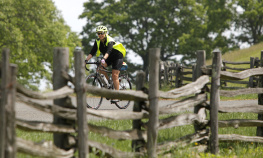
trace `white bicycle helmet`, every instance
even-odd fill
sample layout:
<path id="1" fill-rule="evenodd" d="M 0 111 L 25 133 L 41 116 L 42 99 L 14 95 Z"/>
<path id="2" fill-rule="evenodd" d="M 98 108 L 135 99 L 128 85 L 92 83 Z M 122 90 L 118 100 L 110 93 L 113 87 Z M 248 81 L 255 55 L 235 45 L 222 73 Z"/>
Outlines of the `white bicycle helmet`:
<path id="1" fill-rule="evenodd" d="M 96 29 L 96 34 L 98 32 L 102 32 L 107 33 L 108 32 L 107 27 L 106 27 L 102 25 L 98 26 Z"/>

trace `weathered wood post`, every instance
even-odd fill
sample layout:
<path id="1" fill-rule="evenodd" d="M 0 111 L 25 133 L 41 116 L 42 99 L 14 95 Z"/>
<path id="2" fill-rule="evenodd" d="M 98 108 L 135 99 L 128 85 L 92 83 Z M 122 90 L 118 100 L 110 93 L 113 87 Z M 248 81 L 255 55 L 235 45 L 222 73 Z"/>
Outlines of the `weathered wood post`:
<path id="1" fill-rule="evenodd" d="M 263 93 L 259 93 L 261 94 L 258 94 L 258 105 L 261 105 L 262 107 L 263 103 Z M 258 125 L 257 130 L 257 136 L 261 136 L 262 138 L 263 134 L 263 127 L 259 127 Z M 263 86 L 263 76 L 259 76 L 259 87 L 262 88 Z M 263 49 L 261 52 L 260 63 L 260 67 L 263 67 Z M 258 114 L 258 120 L 263 120 L 263 114 Z"/>
<path id="2" fill-rule="evenodd" d="M 257 76 L 255 77 L 254 75 L 253 80 L 256 82 L 253 83 L 253 87 L 255 87 L 255 88 L 259 86 L 259 77 L 261 76 Z M 254 68 L 259 68 L 261 63 L 260 62 L 260 61 L 259 57 L 256 57 L 255 60 Z"/>
<path id="3" fill-rule="evenodd" d="M 168 80 L 168 84 L 172 86 L 173 78 L 173 73 L 174 67 L 173 69 L 174 63 L 170 62 L 172 63 L 169 63 L 168 72 L 169 79 Z"/>
<path id="4" fill-rule="evenodd" d="M 10 73 L 9 71 L 10 76 L 9 87 L 8 86 L 9 91 L 6 109 L 6 146 L 5 157 L 12 158 L 16 158 L 16 130 L 15 115 L 15 111 L 16 93 L 16 82 L 17 66 L 13 64 L 11 64 L 9 70 L 10 68 Z"/>
<path id="5" fill-rule="evenodd" d="M 198 50 L 196 54 L 197 55 L 196 68 L 195 75 L 195 79 L 194 81 L 198 79 L 199 77 L 203 75 L 202 70 L 201 68 L 205 66 L 206 66 L 206 61 L 205 63 L 206 59 L 206 52 L 203 50 Z"/>
<path id="6" fill-rule="evenodd" d="M 179 87 L 182 87 L 184 84 L 184 72 L 183 74 L 184 70 L 184 66 L 181 64 L 180 63 L 179 69 L 178 73 L 179 71 Z"/>
<path id="7" fill-rule="evenodd" d="M 255 65 L 255 58 L 254 57 L 250 57 L 250 69 L 253 69 Z M 251 76 L 249 78 L 249 85 L 247 85 L 251 88 L 255 87 L 254 86 L 253 82 L 254 78 L 255 77 Z"/>
<path id="8" fill-rule="evenodd" d="M 53 61 L 53 90 L 56 90 L 66 86 L 68 81 L 62 75 L 62 71 L 68 72 L 69 68 L 69 49 L 67 48 L 54 48 Z M 62 149 L 69 150 L 70 148 L 68 144 L 69 134 L 65 134 L 55 133 L 53 135 L 54 143 L 56 146 Z M 72 125 L 72 123 L 69 123 L 67 120 L 55 115 L 54 114 L 53 123 L 59 125 Z M 54 99 L 53 103 L 56 105 L 64 107 L 67 105 L 67 97 L 59 99 Z"/>
<path id="9" fill-rule="evenodd" d="M 1 74 L 1 96 L 0 115 L 0 158 L 6 158 L 5 153 L 6 135 L 6 110 L 7 102 L 8 90 L 7 86 L 9 82 L 10 78 L 9 71 L 10 67 L 9 66 L 9 58 L 10 50 L 6 48 L 5 47 L 2 51 L 2 62 L 1 69 L 2 67 Z"/>
<path id="10" fill-rule="evenodd" d="M 169 81 L 168 68 L 169 70 L 168 63 L 167 62 L 163 62 L 164 64 L 164 81 L 165 85 L 168 85 Z"/>
<path id="11" fill-rule="evenodd" d="M 86 158 L 89 152 L 88 149 L 88 141 L 87 143 L 88 135 L 87 119 L 86 110 L 87 110 L 86 103 L 86 93 L 84 88 L 85 82 L 84 58 L 84 54 L 83 51 L 76 51 L 74 52 L 75 60 L 75 64 L 74 62 L 75 70 L 75 76 L 76 82 L 75 82 L 77 98 L 77 115 L 78 135 L 78 148 L 79 158 Z"/>
<path id="12" fill-rule="evenodd" d="M 150 49 L 149 60 L 150 64 L 149 65 L 149 101 L 150 105 L 149 110 L 149 119 L 147 133 L 147 153 L 149 158 L 157 157 L 156 149 L 157 143 L 158 130 L 159 118 L 159 109 L 158 105 L 159 95 L 158 91 L 159 81 L 158 72 L 159 74 L 159 65 L 158 65 L 160 57 L 160 48 L 152 48 Z"/>
<path id="13" fill-rule="evenodd" d="M 175 87 L 178 88 L 180 87 L 180 81 L 181 83 L 180 78 L 180 64 L 178 63 L 176 63 L 175 74 L 176 77 L 175 82 Z"/>
<path id="14" fill-rule="evenodd" d="M 211 87 L 210 107 L 210 126 L 211 130 L 210 147 L 211 153 L 216 154 L 217 154 L 219 150 L 218 145 L 219 145 L 218 134 L 218 109 L 220 102 L 220 93 L 219 95 L 220 81 L 221 63 L 221 52 L 219 51 L 214 51 L 213 54 L 212 72 Z"/>
<path id="15" fill-rule="evenodd" d="M 226 61 L 222 60 L 222 64 L 221 71 L 226 71 Z M 227 82 L 225 81 L 220 81 L 221 83 L 220 82 L 221 85 L 219 86 L 223 87 L 223 86 L 227 87 Z"/>
<path id="16" fill-rule="evenodd" d="M 2 50 L 2 59 L 1 88 L 1 99 L 0 112 L 1 110 L 0 119 L 0 154 L 1 152 L 0 157 L 3 158 L 15 158 L 16 156 L 16 142 L 15 121 L 15 109 L 16 87 L 16 78 L 17 66 L 9 63 L 9 60 L 10 50 L 6 48 Z"/>
<path id="17" fill-rule="evenodd" d="M 144 88 L 145 77 L 145 73 L 142 71 L 141 71 L 137 73 L 136 80 L 136 90 L 142 90 L 143 86 Z M 146 142 L 143 140 L 133 140 L 132 143 L 132 147 L 133 151 L 138 152 L 140 152 L 141 151 L 144 146 L 145 148 Z M 133 111 L 136 112 L 141 112 L 142 110 L 142 106 L 146 104 L 144 101 L 139 101 L 141 102 L 136 101 L 134 102 Z M 142 121 L 140 120 L 133 120 L 133 129 L 135 129 L 139 131 L 141 131 L 141 129 Z"/>
<path id="18" fill-rule="evenodd" d="M 162 66 L 163 68 L 163 61 L 160 61 L 159 66 L 159 87 L 161 90 L 162 86 L 162 85 L 164 81 L 162 81 L 163 75 Z"/>
<path id="19" fill-rule="evenodd" d="M 192 82 L 193 82 L 197 79 L 195 75 L 196 75 L 195 71 L 196 73 L 196 64 L 195 64 L 193 65 L 192 66 Z"/>
<path id="20" fill-rule="evenodd" d="M 175 80 L 176 74 L 176 63 L 173 62 L 171 66 L 172 66 L 171 69 L 172 69 L 171 74 L 171 81 L 172 81 L 171 85 L 173 86 L 173 81 L 175 83 L 176 78 Z"/>
<path id="21" fill-rule="evenodd" d="M 203 50 L 198 50 L 197 53 L 197 58 L 196 69 L 194 76 L 195 77 L 194 80 L 195 81 L 204 74 L 202 72 L 202 67 L 206 66 L 206 52 Z M 197 114 L 201 115 L 205 117 L 206 115 L 206 111 L 204 107 L 200 106 L 195 106 L 194 109 L 194 113 Z M 200 125 L 195 124 L 194 127 L 196 132 L 203 129 L 203 127 L 198 126 Z"/>

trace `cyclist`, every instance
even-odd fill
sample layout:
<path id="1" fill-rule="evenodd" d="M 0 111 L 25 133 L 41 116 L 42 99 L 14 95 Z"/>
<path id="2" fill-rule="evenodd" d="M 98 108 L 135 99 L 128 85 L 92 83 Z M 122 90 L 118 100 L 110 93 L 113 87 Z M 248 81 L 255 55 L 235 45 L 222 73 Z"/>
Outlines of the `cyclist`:
<path id="1" fill-rule="evenodd" d="M 119 90 L 119 81 L 118 79 L 121 68 L 123 63 L 123 59 L 126 55 L 126 51 L 122 44 L 120 43 L 115 42 L 113 38 L 108 35 L 108 31 L 107 27 L 101 25 L 96 28 L 96 32 L 99 38 L 95 40 L 93 47 L 90 52 L 85 61 L 89 61 L 96 53 L 96 57 L 98 57 L 101 53 L 103 54 L 103 58 L 101 60 L 101 66 L 105 67 L 112 65 L 112 77 L 113 83 L 115 90 Z M 109 81 L 109 77 L 106 72 L 102 71 L 99 72 L 103 74 L 104 74 L 108 81 Z"/>

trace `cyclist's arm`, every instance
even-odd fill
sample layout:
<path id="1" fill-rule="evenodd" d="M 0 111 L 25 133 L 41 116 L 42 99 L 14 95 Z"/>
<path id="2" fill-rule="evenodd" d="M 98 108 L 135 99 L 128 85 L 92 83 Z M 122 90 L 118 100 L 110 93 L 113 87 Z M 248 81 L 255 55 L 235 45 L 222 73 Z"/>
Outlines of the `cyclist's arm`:
<path id="1" fill-rule="evenodd" d="M 88 61 L 96 54 L 98 47 L 97 49 L 97 45 L 96 41 L 95 41 L 93 46 L 91 50 L 89 55 L 87 56 L 86 60 L 88 60 Z"/>
<path id="2" fill-rule="evenodd" d="M 91 56 L 93 55 L 89 54 L 86 59 L 88 61 L 93 57 Z"/>
<path id="3" fill-rule="evenodd" d="M 107 53 L 106 53 L 103 58 L 106 60 L 108 58 L 109 54 Z"/>

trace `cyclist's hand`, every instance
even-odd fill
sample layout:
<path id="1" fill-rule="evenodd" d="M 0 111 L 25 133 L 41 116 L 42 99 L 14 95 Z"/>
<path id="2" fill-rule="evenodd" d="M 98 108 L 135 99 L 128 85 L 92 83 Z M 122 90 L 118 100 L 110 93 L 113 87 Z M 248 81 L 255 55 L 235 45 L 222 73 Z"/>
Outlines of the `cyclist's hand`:
<path id="1" fill-rule="evenodd" d="M 104 65 L 105 63 L 105 59 L 103 57 L 101 60 L 101 64 Z"/>

